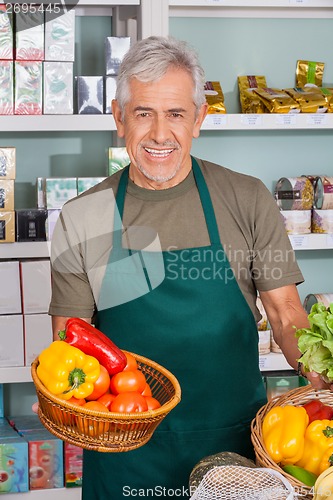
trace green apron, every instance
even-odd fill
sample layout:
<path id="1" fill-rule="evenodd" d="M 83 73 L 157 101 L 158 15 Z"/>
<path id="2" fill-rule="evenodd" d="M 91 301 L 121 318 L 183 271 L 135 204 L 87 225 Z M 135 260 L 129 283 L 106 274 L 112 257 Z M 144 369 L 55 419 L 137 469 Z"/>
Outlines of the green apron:
<path id="1" fill-rule="evenodd" d="M 188 483 L 190 473 L 195 464 L 205 456 L 222 451 L 231 451 L 253 458 L 253 450 L 250 439 L 250 423 L 256 412 L 267 400 L 259 368 L 258 351 L 258 338 L 256 322 L 232 272 L 221 243 L 212 203 L 206 183 L 196 159 L 192 158 L 192 166 L 211 242 L 210 246 L 163 252 L 165 277 L 161 284 L 154 288 L 148 284 L 150 291 L 131 301 L 98 312 L 96 325 L 121 347 L 154 360 L 169 369 L 178 379 L 182 390 L 182 400 L 161 423 L 148 443 L 133 451 L 118 453 L 102 453 L 84 450 L 83 500 L 120 500 L 128 496 L 155 498 L 172 496 L 189 498 Z M 119 263 L 118 270 L 122 272 L 121 261 L 128 257 L 128 250 L 122 248 L 120 231 L 115 231 L 111 259 Z M 122 221 L 128 177 L 128 166 L 122 173 L 116 197 L 119 214 Z M 122 276 L 115 277 L 115 265 L 110 276 L 106 273 L 104 279 L 121 283 Z M 145 251 L 141 251 L 142 262 L 146 259 Z"/>

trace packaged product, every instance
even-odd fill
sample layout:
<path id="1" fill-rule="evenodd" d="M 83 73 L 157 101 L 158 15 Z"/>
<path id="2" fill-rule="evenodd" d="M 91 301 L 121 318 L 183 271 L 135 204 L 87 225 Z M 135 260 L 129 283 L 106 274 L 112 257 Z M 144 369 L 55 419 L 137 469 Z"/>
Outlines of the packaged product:
<path id="1" fill-rule="evenodd" d="M 296 66 L 296 87 L 303 87 L 308 84 L 316 85 L 318 87 L 322 87 L 323 76 L 325 64 L 324 62 L 319 62 L 303 60 L 298 60 Z"/>
<path id="2" fill-rule="evenodd" d="M 76 79 L 77 107 L 77 114 L 103 114 L 104 104 L 104 81 L 103 76 L 77 76 Z"/>
<path id="3" fill-rule="evenodd" d="M 14 95 L 13 90 L 14 86 L 13 65 L 13 61 L 4 60 L 0 60 L 0 86 L 1 90 L 0 99 L 0 115 L 12 115 L 14 112 Z"/>
<path id="4" fill-rule="evenodd" d="M 119 70 L 120 65 L 126 53 L 130 47 L 130 37 L 105 37 L 105 75 L 117 75 Z"/>
<path id="5" fill-rule="evenodd" d="M 305 297 L 304 301 L 303 306 L 307 313 L 309 314 L 313 305 L 319 303 L 323 303 L 324 307 L 329 307 L 332 302 L 333 304 L 333 293 L 320 293 L 318 294 L 309 294 Z"/>
<path id="6" fill-rule="evenodd" d="M 273 88 L 257 88 L 253 90 L 259 97 L 268 112 L 273 113 L 300 113 L 300 107 L 298 103 L 291 97 L 285 92 L 279 89 Z"/>
<path id="7" fill-rule="evenodd" d="M 0 147 L 0 179 L 15 179 L 16 175 L 16 147 Z"/>
<path id="8" fill-rule="evenodd" d="M 13 60 L 13 31 L 12 27 L 13 15 L 7 11 L 6 4 L 2 3 L 4 4 L 0 4 L 0 60 Z"/>
<path id="9" fill-rule="evenodd" d="M 239 94 L 241 109 L 241 113 L 262 113 L 266 112 L 265 106 L 261 100 L 258 96 L 254 91 L 254 89 L 259 88 L 267 88 L 266 80 L 265 76 L 257 76 L 249 75 L 247 76 L 238 76 L 238 82 Z"/>
<path id="10" fill-rule="evenodd" d="M 292 97 L 295 101 L 299 103 L 301 112 L 304 113 L 325 113 L 328 109 L 328 105 L 327 101 L 322 93 L 315 87 L 296 87 L 294 88 L 289 88 L 283 89 L 286 93 Z"/>
<path id="11" fill-rule="evenodd" d="M 37 61 L 18 60 L 14 62 L 15 80 L 14 100 L 15 104 L 14 109 L 14 114 L 19 115 L 25 114 L 30 115 L 38 115 L 42 114 L 42 61 Z"/>
<path id="12" fill-rule="evenodd" d="M 54 12 L 46 9 L 45 16 L 45 61 L 63 61 L 74 62 L 75 46 L 75 9 L 70 9 L 58 16 L 54 16 Z"/>
<path id="13" fill-rule="evenodd" d="M 34 61 L 43 61 L 45 57 L 44 46 L 44 13 L 42 10 L 34 8 L 35 9 L 20 9 L 16 12 L 15 19 L 15 60 Z"/>
<path id="14" fill-rule="evenodd" d="M 323 210 L 313 209 L 312 212 L 311 231 L 312 233 L 333 234 L 333 209 L 329 209 Z"/>
<path id="15" fill-rule="evenodd" d="M 276 184 L 274 194 L 276 200 L 278 205 L 281 210 L 303 210 L 301 211 L 311 210 L 314 204 L 314 189 L 312 183 L 307 177 L 303 176 L 303 177 L 280 178 Z"/>
<path id="16" fill-rule="evenodd" d="M 315 204 L 315 208 L 325 210 L 333 209 L 333 177 L 323 176 L 319 176 L 314 187 Z"/>
<path id="17" fill-rule="evenodd" d="M 320 87 L 322 88 L 318 88 L 318 89 L 323 95 L 327 103 L 328 108 L 327 112 L 331 113 L 332 111 L 333 113 L 333 88 L 326 88 Z"/>
<path id="18" fill-rule="evenodd" d="M 73 114 L 73 62 L 49 62 L 45 61 L 43 64 L 44 68 L 43 75 L 43 91 L 44 95 L 43 104 L 43 114 Z"/>
<path id="19" fill-rule="evenodd" d="M 106 173 L 108 177 L 129 164 L 130 160 L 129 156 L 125 147 L 109 147 L 107 153 L 107 171 Z"/>
<path id="20" fill-rule="evenodd" d="M 204 87 L 205 95 L 208 106 L 208 114 L 226 113 L 226 109 L 224 101 L 224 97 L 220 82 L 216 81 L 206 81 Z"/>
<path id="21" fill-rule="evenodd" d="M 281 210 L 281 215 L 283 219 L 287 233 L 290 234 L 307 234 L 311 233 L 311 210 Z"/>
<path id="22" fill-rule="evenodd" d="M 117 82 L 117 77 L 115 76 L 108 76 L 108 75 L 104 77 L 104 113 L 107 114 L 112 114 L 112 100 L 115 99 L 116 90 Z"/>

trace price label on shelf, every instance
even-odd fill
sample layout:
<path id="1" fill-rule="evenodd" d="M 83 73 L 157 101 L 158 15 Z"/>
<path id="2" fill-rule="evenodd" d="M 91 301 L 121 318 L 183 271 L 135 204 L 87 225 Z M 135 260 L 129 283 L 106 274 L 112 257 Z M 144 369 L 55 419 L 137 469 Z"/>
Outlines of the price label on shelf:
<path id="1" fill-rule="evenodd" d="M 290 235 L 290 239 L 293 247 L 295 250 L 300 249 L 305 249 L 309 247 L 309 240 L 308 235 Z"/>
<path id="2" fill-rule="evenodd" d="M 307 114 L 307 123 L 312 127 L 316 127 L 316 126 L 320 127 L 326 124 L 327 120 L 327 114 L 316 113 L 314 114 Z"/>
<path id="3" fill-rule="evenodd" d="M 307 4 L 308 2 L 308 0 L 289 0 L 290 5 L 302 6 Z"/>
<path id="4" fill-rule="evenodd" d="M 227 118 L 226 114 L 210 114 L 206 115 L 205 120 L 204 122 L 206 126 L 215 127 L 225 127 L 227 123 Z"/>
<path id="5" fill-rule="evenodd" d="M 291 113 L 286 113 L 288 114 L 277 114 L 276 119 L 277 126 L 278 125 L 282 125 L 283 127 L 288 126 L 295 126 L 296 122 L 296 115 Z"/>
<path id="6" fill-rule="evenodd" d="M 244 114 L 242 115 L 241 116 L 241 123 L 244 125 L 251 127 L 261 126 L 262 124 L 262 116 L 259 114 Z"/>

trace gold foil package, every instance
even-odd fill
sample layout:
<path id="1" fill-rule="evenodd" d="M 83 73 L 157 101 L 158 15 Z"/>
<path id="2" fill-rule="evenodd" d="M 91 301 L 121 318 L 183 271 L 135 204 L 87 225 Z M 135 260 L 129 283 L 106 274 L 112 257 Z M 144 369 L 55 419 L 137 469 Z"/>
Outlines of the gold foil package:
<path id="1" fill-rule="evenodd" d="M 296 87 L 294 88 L 289 88 L 283 89 L 286 93 L 292 97 L 299 105 L 301 113 L 325 113 L 328 109 L 328 105 L 327 101 L 322 93 L 315 87 L 304 88 L 300 87 Z"/>
<path id="2" fill-rule="evenodd" d="M 308 84 L 315 85 L 318 87 L 322 86 L 325 63 L 323 62 L 319 62 L 302 60 L 298 60 L 296 67 L 296 87 L 303 87 Z"/>
<path id="3" fill-rule="evenodd" d="M 204 90 L 206 98 L 206 101 L 208 105 L 208 114 L 217 114 L 221 113 L 226 114 L 226 108 L 224 102 L 224 97 L 220 82 L 214 81 L 207 81 L 204 86 Z"/>
<path id="4" fill-rule="evenodd" d="M 300 107 L 298 103 L 285 92 L 281 90 L 274 88 L 257 88 L 253 90 L 260 98 L 268 112 L 273 113 L 300 113 Z"/>
<path id="5" fill-rule="evenodd" d="M 328 113 L 332 113 L 333 111 L 333 88 L 319 88 L 318 90 L 321 92 L 325 99 L 327 104 L 328 109 L 327 110 Z"/>
<path id="6" fill-rule="evenodd" d="M 265 107 L 262 101 L 254 91 L 254 89 L 259 88 L 266 88 L 267 86 L 266 80 L 265 76 L 253 76 L 250 75 L 246 76 L 238 76 L 238 83 L 240 103 L 242 113 L 265 113 Z"/>

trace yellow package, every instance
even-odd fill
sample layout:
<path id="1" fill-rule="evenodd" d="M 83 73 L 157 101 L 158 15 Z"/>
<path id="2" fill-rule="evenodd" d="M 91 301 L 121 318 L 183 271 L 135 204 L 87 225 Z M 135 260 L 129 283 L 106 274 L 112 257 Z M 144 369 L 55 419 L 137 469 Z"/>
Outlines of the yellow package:
<path id="1" fill-rule="evenodd" d="M 296 67 L 296 87 L 303 87 L 307 84 L 311 84 L 320 87 L 322 86 L 325 63 L 321 62 L 310 61 L 302 60 L 298 60 Z"/>
<path id="2" fill-rule="evenodd" d="M 319 88 L 318 89 L 322 94 L 325 99 L 327 106 L 328 107 L 327 112 L 332 113 L 333 111 L 333 88 L 321 88 L 323 87 Z"/>
<path id="3" fill-rule="evenodd" d="M 286 93 L 292 97 L 295 101 L 299 103 L 301 112 L 304 113 L 323 113 L 327 112 L 328 108 L 328 104 L 324 96 L 317 87 L 297 87 L 291 88 L 283 89 Z"/>
<path id="4" fill-rule="evenodd" d="M 257 76 L 250 75 L 246 76 L 238 76 L 238 83 L 240 103 L 242 113 L 262 113 L 267 112 L 261 100 L 254 91 L 255 88 L 266 88 L 267 86 L 266 80 L 265 76 Z"/>
<path id="5" fill-rule="evenodd" d="M 204 88 L 206 99 L 208 106 L 208 114 L 213 114 L 226 113 L 226 108 L 224 102 L 224 97 L 220 82 L 214 81 L 206 81 Z"/>
<path id="6" fill-rule="evenodd" d="M 298 103 L 291 97 L 285 92 L 279 89 L 273 88 L 264 88 L 262 89 L 258 88 L 253 91 L 259 96 L 262 101 L 264 105 L 270 113 L 278 113 L 282 114 L 291 113 L 300 113 L 300 107 Z"/>

